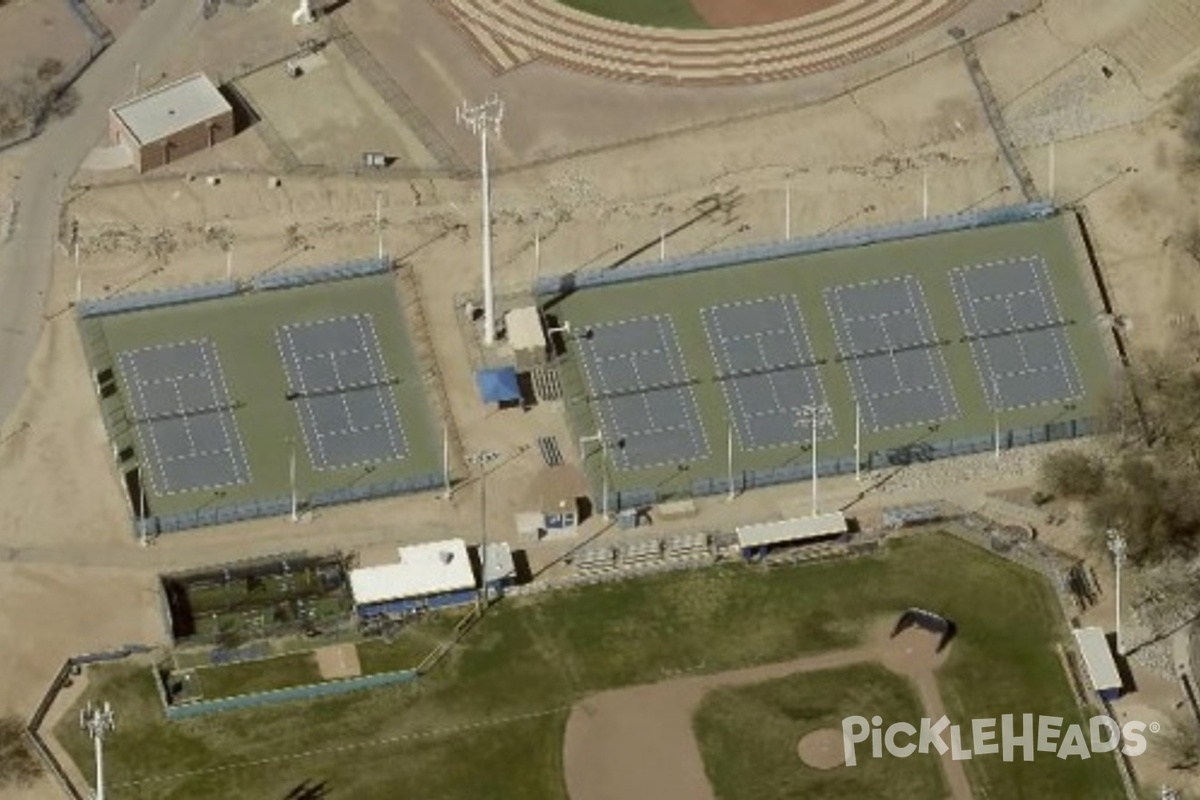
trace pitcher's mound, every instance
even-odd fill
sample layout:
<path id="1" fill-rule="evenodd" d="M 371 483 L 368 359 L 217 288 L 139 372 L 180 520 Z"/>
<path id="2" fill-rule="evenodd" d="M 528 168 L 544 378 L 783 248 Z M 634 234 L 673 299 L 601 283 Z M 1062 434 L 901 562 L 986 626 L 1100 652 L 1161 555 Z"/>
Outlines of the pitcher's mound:
<path id="1" fill-rule="evenodd" d="M 843 736 L 838 730 L 831 728 L 822 728 L 807 734 L 800 739 L 797 746 L 798 755 L 806 765 L 819 770 L 828 770 L 844 765 L 844 749 Z"/>

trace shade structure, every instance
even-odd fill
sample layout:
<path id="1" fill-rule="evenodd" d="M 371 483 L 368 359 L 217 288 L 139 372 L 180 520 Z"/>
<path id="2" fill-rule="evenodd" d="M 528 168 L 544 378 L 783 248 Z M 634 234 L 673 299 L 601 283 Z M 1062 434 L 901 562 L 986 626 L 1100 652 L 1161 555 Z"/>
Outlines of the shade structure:
<path id="1" fill-rule="evenodd" d="M 476 381 L 482 400 L 486 403 L 501 403 L 517 401 L 521 399 L 521 394 L 518 382 L 516 369 L 512 367 L 499 368 L 478 370 L 475 375 Z"/>

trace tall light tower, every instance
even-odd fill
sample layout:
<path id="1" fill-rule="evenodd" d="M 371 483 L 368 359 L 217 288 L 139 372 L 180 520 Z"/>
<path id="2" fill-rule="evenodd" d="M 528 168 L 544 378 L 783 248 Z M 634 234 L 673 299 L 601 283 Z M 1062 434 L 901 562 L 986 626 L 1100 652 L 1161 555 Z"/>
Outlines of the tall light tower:
<path id="1" fill-rule="evenodd" d="M 814 517 L 818 515 L 818 488 L 817 465 L 817 428 L 827 423 L 831 409 L 826 405 L 810 405 L 803 405 L 799 410 L 798 424 L 809 424 L 811 435 L 810 443 L 811 463 L 811 515 Z"/>
<path id="2" fill-rule="evenodd" d="M 503 103 L 494 95 L 483 103 L 471 107 L 465 102 L 455 110 L 458 123 L 467 126 L 480 140 L 481 156 L 480 154 L 482 217 L 482 261 L 484 304 L 484 345 L 491 346 L 494 342 L 495 329 L 494 318 L 494 301 L 492 281 L 490 193 L 490 182 L 488 158 L 488 135 L 490 131 L 499 137 L 504 108 Z"/>
<path id="3" fill-rule="evenodd" d="M 81 727 L 94 742 L 96 768 L 95 791 L 94 800 L 104 800 L 103 739 L 107 734 L 115 729 L 115 719 L 114 714 L 109 703 L 105 702 L 102 707 L 95 707 L 89 702 L 86 708 L 80 712 Z"/>
<path id="4" fill-rule="evenodd" d="M 1118 531 L 1114 529 L 1106 530 L 1108 548 L 1113 556 L 1116 575 L 1115 586 L 1116 647 L 1118 655 L 1124 655 L 1123 639 L 1121 629 L 1121 569 L 1126 556 L 1127 544 L 1124 536 Z"/>

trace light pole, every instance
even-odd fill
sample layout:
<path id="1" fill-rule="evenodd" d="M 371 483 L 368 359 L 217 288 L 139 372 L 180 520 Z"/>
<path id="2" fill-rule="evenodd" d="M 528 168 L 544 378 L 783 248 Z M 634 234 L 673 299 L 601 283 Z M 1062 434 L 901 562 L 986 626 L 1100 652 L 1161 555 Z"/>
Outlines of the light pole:
<path id="1" fill-rule="evenodd" d="M 809 424 L 811 436 L 810 443 L 811 465 L 811 502 L 812 506 L 811 515 L 815 518 L 818 514 L 817 438 L 817 427 L 827 423 L 830 411 L 828 406 L 808 404 L 801 407 L 799 413 L 798 424 Z"/>
<path id="2" fill-rule="evenodd" d="M 1001 402 L 995 374 L 991 376 L 992 391 L 994 452 L 995 460 L 999 461 L 1001 452 L 1000 441 L 1000 429 L 999 422 L 1000 404 Z"/>
<path id="3" fill-rule="evenodd" d="M 484 306 L 484 345 L 491 346 L 494 342 L 495 329 L 494 318 L 494 301 L 492 280 L 490 193 L 490 180 L 488 162 L 488 133 L 490 129 L 498 137 L 505 107 L 498 97 L 494 96 L 479 105 L 471 106 L 464 102 L 457 110 L 456 116 L 459 123 L 469 128 L 473 134 L 479 136 L 481 152 L 482 248 L 482 259 Z"/>
<path id="4" fill-rule="evenodd" d="M 294 437 L 288 437 L 287 441 L 289 445 L 289 478 L 291 499 L 290 508 L 291 506 L 290 517 L 291 521 L 295 523 L 299 521 L 298 512 L 298 497 L 296 483 L 296 450 Z"/>
<path id="5" fill-rule="evenodd" d="M 384 259 L 384 247 L 382 225 L 381 206 L 383 191 L 375 191 L 375 224 L 377 236 L 377 259 L 382 263 Z"/>
<path id="6" fill-rule="evenodd" d="M 81 727 L 93 741 L 96 761 L 95 800 L 105 800 L 103 757 L 103 739 L 107 734 L 115 729 L 115 717 L 109 703 L 105 702 L 102 707 L 95 707 L 89 702 L 87 706 L 80 714 L 80 721 Z"/>
<path id="7" fill-rule="evenodd" d="M 1124 655 L 1123 640 L 1121 630 L 1121 569 L 1126 556 L 1127 544 L 1124 536 L 1115 528 L 1106 530 L 1108 550 L 1112 553 L 1116 572 L 1115 590 L 1116 647 L 1118 655 Z"/>
<path id="8" fill-rule="evenodd" d="M 579 441 L 581 461 L 586 461 L 585 442 L 598 442 L 601 447 L 601 460 L 599 468 L 601 475 L 602 490 L 601 495 L 601 513 L 604 518 L 608 519 L 608 488 L 607 465 L 607 442 L 601 431 L 591 435 L 580 437 Z"/>

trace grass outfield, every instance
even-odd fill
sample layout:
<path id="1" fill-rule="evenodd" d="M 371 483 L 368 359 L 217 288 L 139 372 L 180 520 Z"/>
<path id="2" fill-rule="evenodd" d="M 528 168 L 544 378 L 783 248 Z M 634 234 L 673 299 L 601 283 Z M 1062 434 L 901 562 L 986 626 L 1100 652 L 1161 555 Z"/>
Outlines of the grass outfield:
<path id="1" fill-rule="evenodd" d="M 990 450 L 997 421 L 1002 432 L 1093 416 L 1100 412 L 1109 382 L 1109 368 L 1085 285 L 1074 218 L 1066 215 L 1050 219 L 1001 225 L 723 267 L 681 275 L 670 275 L 582 289 L 545 303 L 548 312 L 582 330 L 589 325 L 661 314 L 669 315 L 674 323 L 686 374 L 690 378 L 709 455 L 680 469 L 675 465 L 609 471 L 609 485 L 615 492 L 655 489 L 660 499 L 690 492 L 694 480 L 727 479 L 726 441 L 729 412 L 699 309 L 778 295 L 793 295 L 799 306 L 815 360 L 825 359 L 817 368 L 837 433 L 817 446 L 821 462 L 842 459 L 852 470 L 855 438 L 855 401 L 846 365 L 838 362 L 835 330 L 822 294 L 826 288 L 914 275 L 923 288 L 935 332 L 951 342 L 940 348 L 961 414 L 932 426 L 916 425 L 861 432 L 862 457 L 922 443 L 973 440 Z M 1042 256 L 1062 317 L 1075 322 L 1062 328 L 1074 354 L 1085 394 L 1079 401 L 1004 410 L 996 417 L 990 409 L 969 343 L 960 340 L 965 331 L 948 276 L 951 269 L 1035 254 Z M 571 424 L 576 437 L 602 429 L 574 347 L 569 347 L 560 369 Z M 807 447 L 795 444 L 746 450 L 734 447 L 733 474 L 807 464 Z M 600 451 L 594 447 L 586 461 L 593 487 L 599 487 Z"/>
<path id="2" fill-rule="evenodd" d="M 163 721 L 149 669 L 91 667 L 87 699 L 111 700 L 121 723 L 106 745 L 108 775 L 122 798 L 280 797 L 307 778 L 358 800 L 390 800 L 396 797 L 565 799 L 560 741 L 570 705 L 597 690 L 659 680 L 672 671 L 703 666 L 708 673 L 856 645 L 875 619 L 917 604 L 955 617 L 961 632 L 939 679 L 951 717 L 967 720 L 1013 712 L 1063 716 L 1068 724 L 1082 720 L 1055 649 L 1065 632 L 1056 598 L 1040 577 L 951 537 L 930 534 L 894 542 L 882 554 L 849 561 L 762 570 L 738 564 L 555 593 L 498 604 L 445 663 L 418 684 L 175 723 Z M 966 764 L 978 796 L 993 798 L 1064 797 L 1121 798 L 1116 762 L 1104 756 L 1082 762 L 1040 757 L 1032 763 L 977 759 Z M 71 712 L 66 713 L 56 733 L 85 772 L 91 769 L 91 749 Z"/>
<path id="3" fill-rule="evenodd" d="M 693 723 L 707 772 L 719 800 L 778 800 L 801 797 L 841 800 L 876 797 L 933 798 L 944 796 L 945 786 L 936 757 L 874 759 L 865 757 L 853 768 L 822 771 L 804 765 L 797 755 L 797 744 L 802 736 L 824 727 L 840 731 L 842 718 L 857 714 L 879 714 L 887 721 L 916 721 L 925 716 L 920 703 L 908 681 L 877 664 L 859 664 L 840 669 L 798 674 L 745 687 L 716 689 L 705 698 Z"/>
<path id="4" fill-rule="evenodd" d="M 638 25 L 672 28 L 705 28 L 709 26 L 696 11 L 688 0 L 561 0 L 563 4 L 597 16 Z"/>

